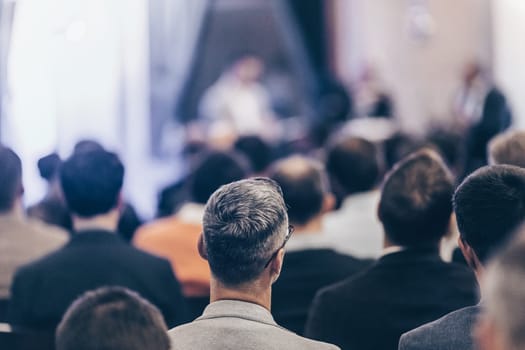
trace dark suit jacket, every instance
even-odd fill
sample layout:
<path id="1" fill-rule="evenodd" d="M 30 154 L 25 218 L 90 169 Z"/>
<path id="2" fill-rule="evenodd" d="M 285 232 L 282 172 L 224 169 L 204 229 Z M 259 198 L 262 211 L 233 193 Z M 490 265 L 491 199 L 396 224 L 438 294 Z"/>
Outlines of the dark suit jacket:
<path id="1" fill-rule="evenodd" d="M 464 308 L 449 314 L 436 321 L 424 325 L 403 335 L 400 340 L 399 346 L 399 350 L 474 350 L 472 334 L 472 328 L 480 311 L 480 306 L 473 306 Z"/>
<path id="2" fill-rule="evenodd" d="M 279 278 L 272 288 L 272 313 L 277 323 L 286 328 L 299 334 L 303 334 L 308 312 L 315 295 L 322 288 L 342 280 L 360 271 L 371 262 L 359 260 L 349 256 L 338 253 L 331 249 L 306 249 L 286 253 L 283 267 Z"/>
<path id="3" fill-rule="evenodd" d="M 53 331 L 68 307 L 83 292 L 105 286 L 123 286 L 135 291 L 158 307 L 164 315 L 167 324 L 171 327 L 187 321 L 186 306 L 181 290 L 168 261 L 142 252 L 127 244 L 114 233 L 103 231 L 90 231 L 75 234 L 67 245 L 51 254 L 19 269 L 15 276 L 11 291 L 11 298 L 8 310 L 8 320 L 15 328 L 45 331 Z"/>
<path id="4" fill-rule="evenodd" d="M 480 167 L 486 165 L 487 153 L 487 146 L 489 142 L 495 135 L 509 128 L 512 123 L 512 115 L 504 94 L 497 87 L 491 87 L 483 103 L 481 119 L 469 129 L 466 136 L 466 146 L 467 156 L 466 175 Z"/>
<path id="5" fill-rule="evenodd" d="M 446 263 L 441 260 L 436 249 L 409 249 L 383 256 L 375 265 L 354 277 L 322 290 L 314 301 L 305 332 L 306 336 L 338 345 L 343 349 L 360 350 L 397 350 L 399 339 L 402 334 L 423 324 L 434 320 L 450 312 L 477 302 L 477 286 L 473 273 L 464 266 Z"/>

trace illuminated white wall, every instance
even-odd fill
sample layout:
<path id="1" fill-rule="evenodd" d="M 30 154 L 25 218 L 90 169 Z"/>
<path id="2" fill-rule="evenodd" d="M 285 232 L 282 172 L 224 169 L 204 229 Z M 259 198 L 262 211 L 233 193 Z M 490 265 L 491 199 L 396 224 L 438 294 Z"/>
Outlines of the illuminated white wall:
<path id="1" fill-rule="evenodd" d="M 507 96 L 513 109 L 514 122 L 516 127 L 525 128 L 525 46 L 523 43 L 525 36 L 525 2 L 522 0 L 493 0 L 494 32 L 494 71 L 496 79 L 499 84 L 503 89 Z"/>
<path id="2" fill-rule="evenodd" d="M 26 202 L 31 203 L 39 199 L 43 192 L 43 185 L 37 176 L 36 159 L 56 149 L 64 158 L 70 153 L 75 142 L 83 138 L 92 138 L 119 152 L 127 168 L 125 186 L 126 197 L 134 203 L 143 214 L 151 215 L 155 206 L 155 197 L 159 181 L 175 172 L 170 165 L 157 162 L 149 155 L 149 89 L 148 4 L 146 0 L 19 0 L 13 31 L 12 45 L 9 60 L 9 93 L 8 114 L 2 129 L 4 142 L 14 148 L 22 157 L 25 171 L 24 178 L 26 185 Z"/>
<path id="3" fill-rule="evenodd" d="M 479 59 L 490 65 L 491 61 L 491 17 L 489 0 L 333 0 L 336 7 L 337 37 L 335 43 L 337 47 L 338 69 L 342 78 L 347 82 L 354 80 L 359 69 L 369 62 L 378 68 L 396 101 L 398 114 L 403 127 L 411 132 L 421 132 L 433 121 L 445 121 L 451 117 L 450 112 L 452 97 L 458 88 L 464 65 L 474 59 Z M 426 3 L 434 25 L 434 33 L 426 40 L 416 40 L 410 29 L 409 13 L 410 4 Z"/>

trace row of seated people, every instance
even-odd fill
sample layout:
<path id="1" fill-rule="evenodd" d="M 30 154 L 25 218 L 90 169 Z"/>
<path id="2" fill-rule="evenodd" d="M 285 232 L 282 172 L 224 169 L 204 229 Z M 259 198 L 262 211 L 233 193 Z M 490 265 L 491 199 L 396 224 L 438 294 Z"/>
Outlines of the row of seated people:
<path id="1" fill-rule="evenodd" d="M 273 164 L 265 174 L 271 178 L 240 179 L 247 177 L 240 160 L 229 154 L 214 152 L 207 154 L 192 176 L 191 190 L 207 194 L 184 206 L 172 217 L 145 227 L 137 233 L 133 244 L 168 260 L 143 252 L 127 244 L 116 235 L 124 170 L 117 156 L 101 148 L 73 154 L 60 168 L 61 188 L 73 221 L 74 233 L 69 240 L 56 231 L 55 247 L 66 244 L 51 254 L 18 268 L 10 283 L 8 319 L 14 329 L 53 332 L 70 304 L 82 293 L 106 285 L 123 286 L 137 292 L 159 308 L 170 331 L 173 348 L 254 348 L 336 348 L 304 338 L 300 335 L 334 344 L 344 349 L 397 349 L 400 335 L 453 311 L 478 303 L 477 285 L 473 273 L 464 266 L 444 262 L 439 255 L 439 246 L 450 225 L 454 180 L 447 167 L 436 152 L 426 149 L 413 153 L 399 162 L 386 176 L 379 194 L 378 216 L 384 232 L 381 256 L 375 263 L 335 252 L 322 232 L 325 214 L 331 211 L 335 202 L 329 191 L 328 178 L 320 164 L 304 157 L 293 156 Z M 454 207 L 461 237 L 460 246 L 466 260 L 479 278 L 488 259 L 511 235 L 523 218 L 525 170 L 512 166 L 496 165 L 480 169 L 463 181 L 454 193 Z M 10 150 L 3 147 L 0 153 L 4 191 L 5 207 L 20 223 L 21 173 L 20 159 Z M 463 329 L 446 318 L 402 336 L 400 346 L 423 347 L 436 327 L 454 328 L 459 334 L 440 340 L 470 342 L 471 315 L 479 312 L 479 306 L 458 311 L 467 318 Z M 511 163 L 504 158 L 521 154 L 514 134 L 495 141 L 491 157 L 494 162 Z M 188 312 L 185 297 L 208 297 L 212 302 L 195 322 L 179 327 L 195 318 Z M 8 228 L 2 235 L 2 241 L 10 244 L 11 259 L 1 263 L 4 271 L 22 254 L 16 254 L 18 236 Z M 346 140 L 336 146 L 341 152 L 365 141 Z M 36 242 L 33 237 L 52 234 L 27 232 L 29 242 Z M 349 223 L 347 231 L 361 230 L 359 226 Z M 284 265 L 284 248 L 287 243 L 289 251 Z M 296 333 L 275 327 L 277 322 Z M 438 349 L 437 338 L 428 346 Z M 196 230 L 185 230 L 183 224 Z"/>
<path id="2" fill-rule="evenodd" d="M 122 287 L 103 287 L 93 291 L 86 292 L 73 303 L 67 311 L 57 329 L 56 336 L 56 350 L 126 349 L 131 350 L 154 349 L 160 350 L 201 348 L 199 342 L 192 342 L 190 346 L 184 346 L 177 336 L 171 343 L 166 326 L 161 314 L 157 308 L 137 294 Z M 495 257 L 489 266 L 485 277 L 483 290 L 484 300 L 483 312 L 479 312 L 476 319 L 470 318 L 468 325 L 472 332 L 479 350 L 511 350 L 524 348 L 525 344 L 522 336 L 525 326 L 524 314 L 525 294 L 525 229 L 521 228 L 516 234 L 517 238 Z M 426 342 L 413 345 L 414 349 L 436 348 L 432 345 L 437 341 L 439 349 L 472 349 L 468 334 L 456 334 L 455 340 L 449 342 L 447 348 L 440 339 L 450 337 L 449 331 L 454 325 L 450 324 L 451 328 L 445 329 L 438 333 L 434 332 Z M 245 340 L 253 338 L 251 334 L 242 341 L 228 342 L 228 349 L 247 348 Z M 209 330 L 204 326 L 201 330 L 204 337 L 209 336 Z M 290 342 L 282 342 L 281 347 L 288 346 Z M 270 348 L 256 346 L 251 349 Z M 431 324 L 422 328 L 432 328 Z M 44 349 L 41 342 L 39 349 Z M 427 330 L 427 335 L 432 334 Z M 201 333 L 194 336 L 200 337 Z M 452 314 L 462 313 L 459 311 Z M 461 341 L 463 346 L 459 347 Z"/>

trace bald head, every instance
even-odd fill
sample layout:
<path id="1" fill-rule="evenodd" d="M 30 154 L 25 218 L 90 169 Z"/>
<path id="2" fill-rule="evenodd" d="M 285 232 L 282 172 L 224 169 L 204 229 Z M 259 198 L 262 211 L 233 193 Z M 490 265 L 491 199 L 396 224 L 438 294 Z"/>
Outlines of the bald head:
<path id="1" fill-rule="evenodd" d="M 525 131 L 521 130 L 522 131 L 512 131 L 501 134 L 498 135 L 491 140 L 488 147 L 489 149 L 489 162 L 492 164 L 503 164 L 512 165 L 525 168 Z"/>
<path id="2" fill-rule="evenodd" d="M 294 225 L 301 226 L 306 224 L 311 220 L 315 218 L 322 212 L 324 199 L 328 192 L 327 178 L 324 170 L 321 164 L 311 159 L 300 156 L 293 156 L 284 159 L 271 166 L 269 173 L 269 177 L 276 181 L 282 188 L 284 200 L 288 207 L 288 214 L 290 223 Z"/>

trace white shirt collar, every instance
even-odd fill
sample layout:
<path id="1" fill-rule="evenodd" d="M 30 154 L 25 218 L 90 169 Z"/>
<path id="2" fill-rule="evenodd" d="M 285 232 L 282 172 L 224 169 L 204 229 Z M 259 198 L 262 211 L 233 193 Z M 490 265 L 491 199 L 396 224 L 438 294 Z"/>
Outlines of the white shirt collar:
<path id="1" fill-rule="evenodd" d="M 287 243 L 285 249 L 290 252 L 312 249 L 322 249 L 331 248 L 330 242 L 326 239 L 322 233 L 318 232 L 302 232 L 300 233 L 294 233 L 290 239 Z"/>
<path id="2" fill-rule="evenodd" d="M 381 255 L 382 256 L 383 256 L 394 253 L 400 252 L 406 249 L 405 247 L 399 246 L 391 246 L 387 248 L 384 248 Z"/>

